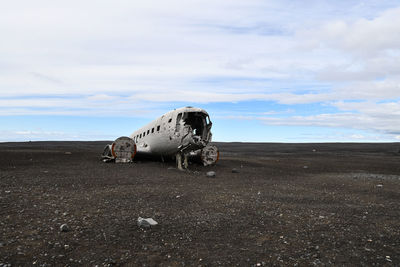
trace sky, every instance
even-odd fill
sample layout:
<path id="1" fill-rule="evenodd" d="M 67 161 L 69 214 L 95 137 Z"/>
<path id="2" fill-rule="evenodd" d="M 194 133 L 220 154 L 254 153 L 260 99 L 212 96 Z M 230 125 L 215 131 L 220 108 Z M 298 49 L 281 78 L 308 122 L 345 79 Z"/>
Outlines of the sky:
<path id="1" fill-rule="evenodd" d="M 208 112 L 213 123 L 213 141 L 272 142 L 400 142 L 400 2 L 385 0 L 305 0 L 301 1 L 285 0 L 177 0 L 49 1 L 16 0 L 3 2 L 0 12 L 0 142 L 14 141 L 67 140 L 111 140 L 127 135 L 170 110 L 185 106 L 202 107 Z"/>

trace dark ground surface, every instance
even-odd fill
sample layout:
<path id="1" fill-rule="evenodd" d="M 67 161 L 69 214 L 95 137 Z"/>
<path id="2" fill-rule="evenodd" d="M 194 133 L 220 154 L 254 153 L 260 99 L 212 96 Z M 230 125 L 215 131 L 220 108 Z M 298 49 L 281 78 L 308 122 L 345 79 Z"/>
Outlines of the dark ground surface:
<path id="1" fill-rule="evenodd" d="M 400 266 L 400 144 L 278 144 L 220 143 L 221 158 L 216 166 L 206 167 L 192 164 L 187 172 L 176 171 L 174 162 L 142 161 L 131 164 L 102 163 L 98 158 L 106 142 L 34 142 L 30 143 L 0 143 L 0 264 L 47 266 L 92 266 L 125 265 L 204 266 L 315 265 L 361 265 Z M 159 222 L 158 226 L 145 230 L 138 227 L 136 221 L 139 216 L 152 218 Z M 60 224 L 68 223 L 70 231 L 60 232 Z M 206 177 L 205 173 L 210 170 L 216 171 L 216 178 Z M 232 173 L 232 168 L 237 168 L 240 173 Z"/>

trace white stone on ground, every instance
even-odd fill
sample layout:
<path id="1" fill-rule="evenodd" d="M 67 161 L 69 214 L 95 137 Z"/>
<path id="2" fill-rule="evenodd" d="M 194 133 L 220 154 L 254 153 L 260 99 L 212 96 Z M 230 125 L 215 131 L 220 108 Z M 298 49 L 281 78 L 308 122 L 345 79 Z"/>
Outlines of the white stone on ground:
<path id="1" fill-rule="evenodd" d="M 137 225 L 140 227 L 148 228 L 152 226 L 154 226 L 158 224 L 159 223 L 154 220 L 155 219 L 150 218 L 146 218 L 138 217 L 137 221 Z"/>
<path id="2" fill-rule="evenodd" d="M 209 177 L 215 177 L 216 175 L 217 174 L 213 171 L 210 171 L 206 173 L 206 176 Z"/>

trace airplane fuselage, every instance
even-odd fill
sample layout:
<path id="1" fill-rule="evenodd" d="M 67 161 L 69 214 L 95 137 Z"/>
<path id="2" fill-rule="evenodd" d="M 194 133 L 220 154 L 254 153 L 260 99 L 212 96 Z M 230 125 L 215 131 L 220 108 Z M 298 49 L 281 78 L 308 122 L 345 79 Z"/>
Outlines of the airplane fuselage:
<path id="1" fill-rule="evenodd" d="M 137 130 L 130 135 L 130 138 L 133 139 L 137 147 L 137 153 L 142 154 L 146 154 L 167 156 L 176 155 L 178 152 L 193 151 L 204 148 L 211 140 L 211 128 L 212 124 L 206 111 L 199 108 L 185 107 L 170 111 L 141 128 Z"/>
<path id="2" fill-rule="evenodd" d="M 102 157 L 104 161 L 127 162 L 131 162 L 136 155 L 161 156 L 162 160 L 165 157 L 175 157 L 179 169 L 188 168 L 189 158 L 199 158 L 204 166 L 215 164 L 219 158 L 219 152 L 217 147 L 212 145 L 208 145 L 212 138 L 211 128 L 212 126 L 208 113 L 203 109 L 191 107 L 185 107 L 170 111 L 141 128 L 132 133 L 129 137 L 121 137 L 115 140 L 112 145 L 107 145 L 104 149 Z"/>

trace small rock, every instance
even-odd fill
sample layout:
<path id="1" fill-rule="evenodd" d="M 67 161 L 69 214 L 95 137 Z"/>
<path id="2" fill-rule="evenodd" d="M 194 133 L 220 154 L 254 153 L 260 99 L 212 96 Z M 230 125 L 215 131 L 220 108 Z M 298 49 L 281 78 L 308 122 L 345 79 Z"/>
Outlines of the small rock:
<path id="1" fill-rule="evenodd" d="M 66 155 L 71 155 L 73 153 L 69 152 L 65 152 Z"/>
<path id="2" fill-rule="evenodd" d="M 68 225 L 66 224 L 62 224 L 60 227 L 60 231 L 63 232 L 68 232 L 70 230 Z"/>
<path id="3" fill-rule="evenodd" d="M 304 169 L 308 169 L 310 167 L 306 166 L 303 166 Z"/>
<path id="4" fill-rule="evenodd" d="M 137 222 L 137 224 L 139 227 L 148 228 L 152 226 L 154 226 L 158 224 L 159 223 L 154 220 L 155 219 L 149 218 L 144 218 L 138 217 Z"/>
<path id="5" fill-rule="evenodd" d="M 376 184 L 376 187 L 381 188 L 384 186 L 382 184 L 378 184 L 377 186 Z"/>
<path id="6" fill-rule="evenodd" d="M 233 168 L 232 171 L 232 173 L 239 173 L 239 170 L 235 168 Z"/>
<path id="7" fill-rule="evenodd" d="M 209 177 L 215 177 L 216 175 L 217 174 L 213 171 L 210 171 L 206 173 L 206 176 Z"/>

